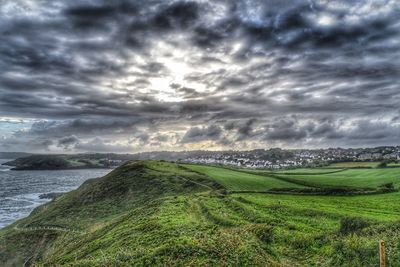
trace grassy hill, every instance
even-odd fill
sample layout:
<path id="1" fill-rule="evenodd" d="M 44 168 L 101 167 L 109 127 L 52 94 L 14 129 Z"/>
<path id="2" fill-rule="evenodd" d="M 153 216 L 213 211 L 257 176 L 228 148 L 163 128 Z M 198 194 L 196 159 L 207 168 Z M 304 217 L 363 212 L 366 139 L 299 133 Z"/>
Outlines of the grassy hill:
<path id="1" fill-rule="evenodd" d="M 111 165 L 106 161 L 102 160 L 101 158 L 91 157 L 91 155 L 79 154 L 77 155 L 32 155 L 25 157 L 18 158 L 14 160 L 4 163 L 4 165 L 13 166 L 13 170 L 57 170 L 72 169 L 95 168 L 107 168 Z"/>
<path id="2" fill-rule="evenodd" d="M 275 173 L 248 173 L 241 170 L 230 170 L 223 168 L 195 165 L 183 165 L 154 161 L 127 162 L 102 178 L 87 181 L 80 188 L 36 209 L 30 216 L 0 231 L 0 266 L 21 266 L 26 261 L 29 266 L 339 266 L 378 266 L 378 240 L 385 239 L 390 266 L 400 266 L 400 193 L 396 192 L 384 194 L 349 196 L 332 196 L 280 194 L 264 193 L 271 190 L 292 188 L 303 189 L 308 187 L 300 184 L 308 180 L 302 175 L 288 176 L 301 181 L 293 183 L 280 177 Z M 365 177 L 362 186 L 370 180 L 377 185 L 379 179 L 395 182 L 397 176 L 376 168 L 376 173 Z M 348 170 L 334 174 L 311 174 L 312 183 L 318 183 L 322 176 L 345 175 Z M 360 174 L 356 181 L 362 180 Z M 352 179 L 350 174 L 345 180 Z"/>

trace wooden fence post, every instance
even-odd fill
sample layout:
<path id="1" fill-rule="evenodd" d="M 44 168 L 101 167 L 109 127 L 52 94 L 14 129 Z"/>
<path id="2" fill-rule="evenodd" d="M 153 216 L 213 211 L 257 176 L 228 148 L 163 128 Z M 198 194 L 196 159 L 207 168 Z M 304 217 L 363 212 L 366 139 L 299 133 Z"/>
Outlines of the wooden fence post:
<path id="1" fill-rule="evenodd" d="M 379 247 L 380 263 L 380 267 L 386 267 L 385 249 L 385 244 L 383 240 L 380 240 L 379 243 Z"/>

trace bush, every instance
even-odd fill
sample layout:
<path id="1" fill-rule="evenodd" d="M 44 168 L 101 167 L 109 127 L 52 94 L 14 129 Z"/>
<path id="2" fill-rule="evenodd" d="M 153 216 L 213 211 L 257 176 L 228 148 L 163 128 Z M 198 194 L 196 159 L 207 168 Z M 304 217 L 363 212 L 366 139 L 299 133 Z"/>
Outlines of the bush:
<path id="1" fill-rule="evenodd" d="M 393 182 L 389 182 L 391 183 L 386 183 L 379 186 L 379 187 L 383 189 L 394 190 L 395 188 Z"/>
<path id="2" fill-rule="evenodd" d="M 381 161 L 377 167 L 378 168 L 386 168 L 387 166 L 387 162 L 386 161 L 382 161 L 382 163 Z"/>
<path id="3" fill-rule="evenodd" d="M 266 244 L 269 244 L 273 242 L 274 236 L 274 230 L 272 226 L 266 225 L 255 225 L 252 230 L 253 232 L 259 240 Z"/>
<path id="4" fill-rule="evenodd" d="M 377 250 L 377 244 L 376 240 L 371 239 L 368 237 L 362 237 L 355 235 L 351 235 L 343 238 L 333 243 L 332 266 L 376 266 L 376 263 L 379 262 Z"/>
<path id="5" fill-rule="evenodd" d="M 294 249 L 303 250 L 303 251 L 308 249 L 313 246 L 315 241 L 313 236 L 309 235 L 299 234 L 294 234 L 290 240 L 289 243 Z"/>
<path id="6" fill-rule="evenodd" d="M 369 223 L 365 220 L 361 218 L 357 217 L 345 217 L 341 219 L 340 224 L 340 233 L 345 235 L 347 234 L 359 232 L 361 230 L 369 226 Z"/>
<path id="7" fill-rule="evenodd" d="M 397 190 L 392 182 L 388 183 L 386 183 L 379 186 L 378 188 L 378 192 L 383 193 L 397 192 L 399 190 Z"/>

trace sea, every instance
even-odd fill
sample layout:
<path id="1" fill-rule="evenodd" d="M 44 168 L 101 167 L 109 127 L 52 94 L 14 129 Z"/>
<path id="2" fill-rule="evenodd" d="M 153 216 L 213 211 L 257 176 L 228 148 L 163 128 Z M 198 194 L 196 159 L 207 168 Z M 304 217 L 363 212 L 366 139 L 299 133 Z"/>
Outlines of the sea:
<path id="1" fill-rule="evenodd" d="M 61 192 L 67 192 L 78 188 L 82 183 L 88 179 L 104 176 L 112 170 L 110 169 L 90 169 L 68 170 L 52 170 L 44 171 L 40 170 L 30 171 L 12 171 L 10 166 L 5 166 L 1 164 L 11 160 L 12 159 L 0 159 L 0 225 L 0 229 L 30 214 L 34 208 L 52 200 L 50 199 L 41 199 L 39 196 L 46 193 Z"/>

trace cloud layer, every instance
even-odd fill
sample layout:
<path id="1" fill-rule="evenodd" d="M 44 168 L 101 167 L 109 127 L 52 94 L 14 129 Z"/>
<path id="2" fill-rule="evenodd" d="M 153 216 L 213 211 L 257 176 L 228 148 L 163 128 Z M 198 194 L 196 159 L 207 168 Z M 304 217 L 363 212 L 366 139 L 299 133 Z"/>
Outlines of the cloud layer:
<path id="1" fill-rule="evenodd" d="M 400 5 L 397 0 L 319 1 L 274 0 L 264 1 L 233 0 L 199 1 L 130 1 L 124 0 L 108 1 L 6 0 L 0 7 L 0 123 L 0 150 L 19 150 L 59 152 L 90 151 L 132 152 L 146 150 L 176 149 L 242 149 L 277 146 L 290 147 L 364 146 L 398 144 L 400 137 Z"/>

